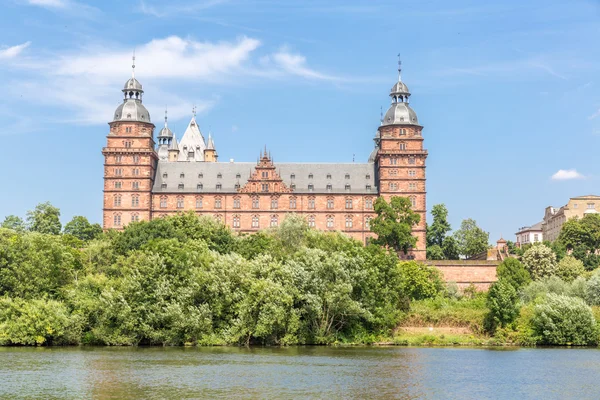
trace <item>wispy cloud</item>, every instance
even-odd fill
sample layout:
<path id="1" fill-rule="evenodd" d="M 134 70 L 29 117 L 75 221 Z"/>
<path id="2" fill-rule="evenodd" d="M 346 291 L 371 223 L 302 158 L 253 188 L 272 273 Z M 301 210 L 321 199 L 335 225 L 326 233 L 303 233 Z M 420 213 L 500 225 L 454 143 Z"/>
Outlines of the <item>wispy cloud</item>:
<path id="1" fill-rule="evenodd" d="M 147 87 L 152 86 L 152 99 L 160 99 L 159 103 L 144 101 L 153 114 L 162 109 L 166 103 L 169 107 L 169 117 L 175 120 L 190 115 L 192 105 L 196 104 L 199 112 L 210 110 L 220 99 L 213 97 L 196 98 L 188 88 L 201 86 L 236 85 L 250 77 L 263 81 L 294 76 L 304 79 L 335 82 L 341 79 L 333 75 L 324 73 L 310 67 L 305 57 L 284 48 L 274 53 L 261 57 L 257 53 L 261 43 L 258 39 L 243 36 L 231 41 L 209 42 L 173 36 L 160 39 L 155 39 L 136 48 L 136 77 Z M 95 46 L 76 52 L 70 52 L 55 56 L 31 56 L 19 64 L 21 73 L 29 73 L 28 78 L 9 82 L 0 82 L 0 90 L 5 92 L 8 100 L 26 98 L 28 102 L 36 102 L 53 110 L 51 122 L 86 124 L 105 123 L 121 100 L 118 91 L 131 72 L 131 50 L 107 45 L 102 47 Z M 5 50 L 9 54 L 17 54 L 21 50 L 11 48 Z M 189 90 L 175 92 L 183 86 Z"/>
<path id="2" fill-rule="evenodd" d="M 65 8 L 71 3 L 67 0 L 28 0 L 27 3 L 31 5 L 39 6 L 47 8 Z"/>
<path id="3" fill-rule="evenodd" d="M 599 115 L 600 117 L 600 109 L 599 109 L 587 118 L 590 120 L 592 120 L 598 117 Z"/>
<path id="4" fill-rule="evenodd" d="M 29 41 L 22 44 L 13 46 L 11 47 L 4 48 L 0 48 L 0 60 L 3 59 L 11 59 L 16 57 L 20 55 L 31 43 Z"/>
<path id="5" fill-rule="evenodd" d="M 137 9 L 140 13 L 160 18 L 166 17 L 175 14 L 184 14 L 195 13 L 215 7 L 228 2 L 230 0 L 211 0 L 188 2 L 175 1 L 173 2 L 162 2 L 153 3 L 142 0 L 140 0 Z"/>
<path id="6" fill-rule="evenodd" d="M 552 175 L 551 179 L 554 180 L 566 180 L 583 179 L 586 178 L 575 169 L 571 169 L 567 170 L 559 169 L 556 173 Z"/>
<path id="7" fill-rule="evenodd" d="M 89 18 L 98 15 L 100 12 L 99 8 L 73 0 L 25 0 L 24 4 L 40 7 L 52 11 L 69 16 L 73 16 Z"/>

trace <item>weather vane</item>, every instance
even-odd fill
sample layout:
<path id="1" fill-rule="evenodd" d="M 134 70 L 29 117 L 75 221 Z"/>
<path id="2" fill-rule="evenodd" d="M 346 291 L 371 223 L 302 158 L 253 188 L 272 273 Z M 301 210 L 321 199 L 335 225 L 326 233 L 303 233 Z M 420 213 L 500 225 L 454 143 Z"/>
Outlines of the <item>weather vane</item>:
<path id="1" fill-rule="evenodd" d="M 398 53 L 398 79 L 400 82 L 401 78 L 401 55 L 402 54 Z"/>
<path id="2" fill-rule="evenodd" d="M 135 78 L 135 49 L 133 50 L 132 61 L 132 78 Z"/>

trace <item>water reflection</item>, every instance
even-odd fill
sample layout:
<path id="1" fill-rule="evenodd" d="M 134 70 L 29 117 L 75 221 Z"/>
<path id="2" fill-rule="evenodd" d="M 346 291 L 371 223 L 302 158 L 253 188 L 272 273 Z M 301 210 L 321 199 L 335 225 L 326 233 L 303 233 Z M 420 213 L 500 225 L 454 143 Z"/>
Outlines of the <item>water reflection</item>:
<path id="1" fill-rule="evenodd" d="M 600 365 L 596 362 L 600 353 L 594 349 L 512 349 L 508 351 L 456 348 L 378 348 L 374 347 L 334 348 L 329 347 L 247 348 L 0 348 L 0 398 L 73 398 L 125 399 L 134 398 L 158 399 L 203 398 L 400 398 L 404 399 L 439 398 L 447 399 L 494 398 L 599 398 L 595 383 L 600 374 Z"/>

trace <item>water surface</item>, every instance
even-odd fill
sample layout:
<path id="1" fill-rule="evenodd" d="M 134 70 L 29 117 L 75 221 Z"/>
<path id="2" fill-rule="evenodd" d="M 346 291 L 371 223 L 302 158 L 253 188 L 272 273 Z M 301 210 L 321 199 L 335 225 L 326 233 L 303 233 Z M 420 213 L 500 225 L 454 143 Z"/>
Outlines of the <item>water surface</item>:
<path id="1" fill-rule="evenodd" d="M 368 347 L 341 348 L 321 347 L 265 348 L 81 348 L 0 348 L 0 398 L 75 399 L 91 398 L 112 399 L 288 398 L 318 398 L 485 399 L 596 399 L 600 398 L 600 351 L 596 349 L 507 349 Z"/>

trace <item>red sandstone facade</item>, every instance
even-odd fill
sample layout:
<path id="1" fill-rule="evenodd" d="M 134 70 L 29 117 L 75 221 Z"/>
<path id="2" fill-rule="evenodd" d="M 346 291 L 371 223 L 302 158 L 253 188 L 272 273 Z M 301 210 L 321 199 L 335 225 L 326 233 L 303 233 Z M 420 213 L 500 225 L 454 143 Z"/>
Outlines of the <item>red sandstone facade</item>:
<path id="1" fill-rule="evenodd" d="M 158 150 L 154 140 L 154 127 L 148 113 L 141 103 L 142 87 L 133 76 L 126 84 L 124 104 L 117 109 L 107 137 L 107 145 L 102 151 L 105 158 L 104 169 L 104 196 L 103 229 L 121 229 L 130 222 L 150 219 L 190 210 L 200 215 L 212 216 L 238 232 L 253 232 L 280 224 L 287 214 L 294 213 L 304 216 L 310 226 L 320 230 L 340 231 L 364 242 L 372 235 L 368 223 L 374 216 L 373 205 L 378 195 L 388 199 L 393 196 L 407 196 L 422 219 L 413 231 L 418 243 L 409 257 L 421 260 L 425 259 L 426 178 L 425 173 L 427 151 L 423 149 L 422 127 L 418 123 L 416 115 L 408 105 L 409 89 L 399 80 L 391 90 L 392 105 L 386 114 L 375 138 L 376 147 L 367 164 L 275 164 L 265 150 L 257 163 L 216 163 L 217 155 L 211 138 L 206 146 L 194 117 L 180 144 L 165 124 L 158 136 Z"/>

